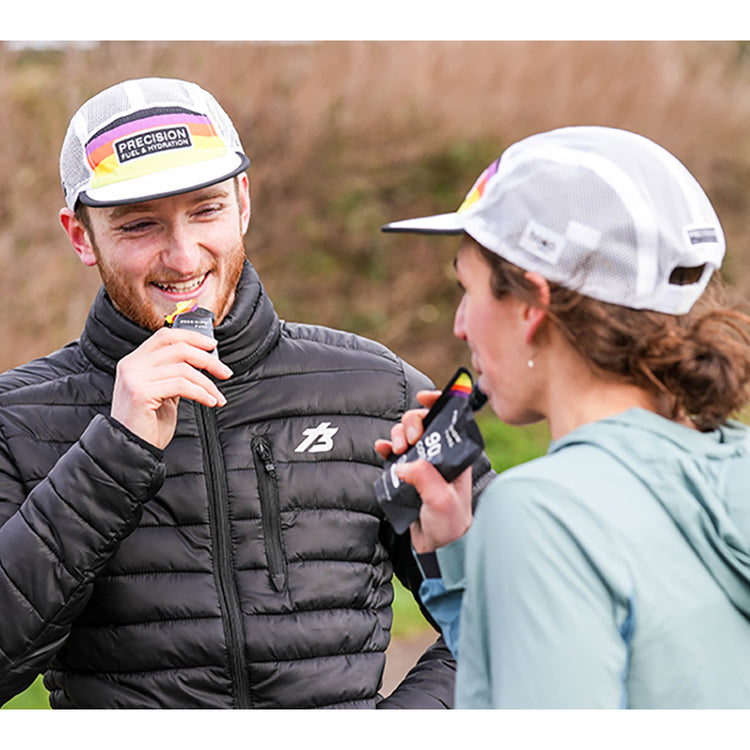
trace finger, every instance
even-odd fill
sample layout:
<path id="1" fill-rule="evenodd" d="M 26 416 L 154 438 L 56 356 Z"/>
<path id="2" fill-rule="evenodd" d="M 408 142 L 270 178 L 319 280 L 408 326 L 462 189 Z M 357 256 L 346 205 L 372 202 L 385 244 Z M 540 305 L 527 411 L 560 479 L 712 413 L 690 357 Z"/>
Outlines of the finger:
<path id="1" fill-rule="evenodd" d="M 421 391 L 417 393 L 417 399 L 420 404 L 428 409 L 431 408 L 441 395 L 441 391 Z"/>
<path id="2" fill-rule="evenodd" d="M 403 424 L 399 422 L 391 428 L 391 444 L 393 452 L 400 455 L 408 449 L 409 445 L 405 433 Z"/>
<path id="3" fill-rule="evenodd" d="M 393 452 L 392 445 L 390 441 L 383 439 L 379 439 L 375 441 L 374 447 L 377 453 L 384 459 L 388 459 Z"/>
<path id="4" fill-rule="evenodd" d="M 185 360 L 194 367 L 204 371 L 221 380 L 228 380 L 233 374 L 232 369 L 218 358 L 212 351 L 201 351 L 200 354 L 195 354 L 196 350 L 193 346 L 191 356 Z"/>
<path id="5" fill-rule="evenodd" d="M 424 418 L 429 411 L 425 409 L 412 409 L 403 414 L 400 422 L 393 426 L 391 430 L 391 440 L 393 452 L 399 454 L 406 452 L 410 446 L 416 443 L 422 435 L 423 431 L 422 423 Z"/>
<path id="6" fill-rule="evenodd" d="M 158 389 L 163 398 L 178 397 L 188 398 L 210 406 L 218 404 L 223 405 L 227 401 L 216 384 L 201 370 L 197 368 L 194 361 L 184 361 L 163 366 L 152 373 L 151 383 Z M 210 359 L 215 359 L 211 355 L 207 355 Z"/>
<path id="7" fill-rule="evenodd" d="M 143 358 L 127 362 L 123 359 L 119 365 L 115 384 L 117 395 L 121 394 L 130 402 L 134 404 L 140 403 L 153 409 L 157 408 L 162 400 L 178 397 L 190 398 L 210 406 L 218 404 L 223 405 L 226 401 L 218 386 L 199 369 L 184 361 L 179 361 L 163 363 L 158 366 L 148 366 L 153 358 Z M 212 356 L 204 353 L 208 357 Z"/>
<path id="8" fill-rule="evenodd" d="M 216 344 L 216 340 L 211 337 L 192 329 L 186 328 L 173 328 L 165 326 L 156 331 L 138 347 L 138 350 L 148 351 L 158 349 L 173 344 L 182 343 L 186 343 L 201 349 L 209 351 L 215 348 Z"/>
<path id="9" fill-rule="evenodd" d="M 413 445 L 417 442 L 424 432 L 423 421 L 428 412 L 428 409 L 414 409 L 406 412 L 402 418 L 402 425 L 406 440 L 409 445 Z"/>
<path id="10" fill-rule="evenodd" d="M 164 327 L 158 330 L 135 351 L 146 354 L 160 352 L 169 357 L 184 356 L 184 352 L 191 349 L 211 353 L 212 359 L 200 358 L 199 363 L 193 365 L 209 371 L 218 378 L 226 379 L 232 375 L 231 369 L 216 356 L 217 341 L 211 337 L 194 330 Z"/>
<path id="11" fill-rule="evenodd" d="M 210 380 L 206 379 L 202 382 L 198 382 L 189 377 L 176 376 L 176 377 L 162 379 L 155 384 L 156 390 L 152 396 L 153 401 L 160 403 L 172 398 L 185 398 L 202 404 L 208 407 L 222 406 L 226 404 L 226 398 Z"/>
<path id="12" fill-rule="evenodd" d="M 152 337 L 121 361 L 122 370 L 155 369 L 175 363 L 184 362 L 197 369 L 206 371 L 218 379 L 226 380 L 233 374 L 232 370 L 211 352 L 214 342 L 205 335 L 188 331 L 176 331 L 180 336 L 157 336 L 159 332 Z M 192 341 L 182 340 L 189 335 Z"/>
<path id="13" fill-rule="evenodd" d="M 435 498 L 439 501 L 448 493 L 450 485 L 442 476 L 434 466 L 424 459 L 420 459 L 395 465 L 395 473 L 401 480 L 413 485 L 424 502 L 433 503 Z"/>

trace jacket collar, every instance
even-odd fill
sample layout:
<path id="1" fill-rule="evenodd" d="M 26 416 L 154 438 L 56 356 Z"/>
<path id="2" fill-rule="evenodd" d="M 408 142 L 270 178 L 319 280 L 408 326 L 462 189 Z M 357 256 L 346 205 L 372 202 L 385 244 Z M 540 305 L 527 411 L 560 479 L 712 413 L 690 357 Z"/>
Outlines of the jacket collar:
<path id="1" fill-rule="evenodd" d="M 249 261 L 245 261 L 233 307 L 215 331 L 220 357 L 237 375 L 248 370 L 276 344 L 280 331 L 280 322 L 255 270 Z M 91 307 L 80 341 L 82 350 L 95 366 L 114 374 L 118 361 L 136 348 L 150 336 L 151 332 L 135 324 L 115 309 L 107 292 L 101 287 Z"/>

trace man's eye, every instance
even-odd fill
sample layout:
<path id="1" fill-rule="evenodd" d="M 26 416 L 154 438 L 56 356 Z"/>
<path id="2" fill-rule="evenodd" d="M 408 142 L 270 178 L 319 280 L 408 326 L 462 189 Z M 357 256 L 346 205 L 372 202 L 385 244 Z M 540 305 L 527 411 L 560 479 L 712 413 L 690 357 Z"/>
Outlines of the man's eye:
<path id="1" fill-rule="evenodd" d="M 153 222 L 144 220 L 129 223 L 124 225 L 120 227 L 120 231 L 124 233 L 136 233 L 142 231 L 144 231 L 152 226 L 153 226 Z"/>
<path id="2" fill-rule="evenodd" d="M 201 216 L 210 216 L 220 211 L 222 207 L 216 204 L 209 205 L 203 206 L 197 209 L 196 215 Z"/>

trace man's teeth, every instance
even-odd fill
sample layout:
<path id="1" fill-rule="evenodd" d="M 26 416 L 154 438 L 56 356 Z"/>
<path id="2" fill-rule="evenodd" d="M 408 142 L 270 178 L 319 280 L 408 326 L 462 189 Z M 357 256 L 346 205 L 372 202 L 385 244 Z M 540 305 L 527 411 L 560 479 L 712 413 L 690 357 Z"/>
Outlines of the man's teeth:
<path id="1" fill-rule="evenodd" d="M 199 288 L 205 279 L 205 275 L 197 279 L 185 282 L 166 284 L 156 283 L 156 286 L 165 291 L 171 293 L 176 293 L 180 294 L 185 293 L 189 293 Z"/>

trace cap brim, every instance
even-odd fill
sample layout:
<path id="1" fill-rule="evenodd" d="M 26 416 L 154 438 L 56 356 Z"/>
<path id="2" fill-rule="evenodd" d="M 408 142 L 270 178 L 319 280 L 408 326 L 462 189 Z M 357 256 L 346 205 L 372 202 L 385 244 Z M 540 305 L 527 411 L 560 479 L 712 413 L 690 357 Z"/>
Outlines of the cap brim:
<path id="1" fill-rule="evenodd" d="M 455 235 L 464 233 L 465 229 L 458 213 L 450 213 L 393 222 L 381 227 L 382 232 L 428 234 Z"/>
<path id="2" fill-rule="evenodd" d="M 147 201 L 200 189 L 234 177 L 248 168 L 250 161 L 245 154 L 234 152 L 217 159 L 184 166 L 142 177 L 124 181 L 103 187 L 81 192 L 78 197 L 82 204 L 94 207 L 107 207 Z"/>

